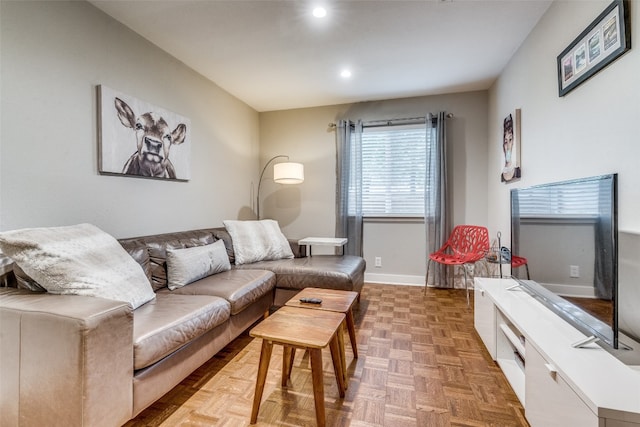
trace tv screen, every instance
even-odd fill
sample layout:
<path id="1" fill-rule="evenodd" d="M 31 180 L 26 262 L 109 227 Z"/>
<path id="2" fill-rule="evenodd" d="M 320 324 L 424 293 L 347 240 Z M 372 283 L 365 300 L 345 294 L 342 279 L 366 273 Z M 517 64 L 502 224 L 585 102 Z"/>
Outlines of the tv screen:
<path id="1" fill-rule="evenodd" d="M 527 259 L 531 280 L 521 282 L 547 305 L 586 334 L 595 336 L 614 348 L 618 348 L 617 299 L 618 262 L 617 255 L 617 174 L 559 182 L 511 190 L 511 245 L 513 254 Z"/>

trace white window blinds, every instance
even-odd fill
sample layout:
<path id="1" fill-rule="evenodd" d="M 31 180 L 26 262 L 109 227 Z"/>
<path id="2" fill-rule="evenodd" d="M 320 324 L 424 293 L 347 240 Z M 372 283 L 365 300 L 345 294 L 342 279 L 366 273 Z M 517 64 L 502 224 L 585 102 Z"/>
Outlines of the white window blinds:
<path id="1" fill-rule="evenodd" d="M 362 136 L 362 211 L 364 216 L 375 217 L 420 217 L 424 215 L 424 202 L 426 163 L 427 134 L 424 124 L 416 125 L 374 127 L 364 128 Z"/>
<path id="2" fill-rule="evenodd" d="M 601 199 L 609 200 L 611 196 L 611 186 L 603 185 L 600 179 L 573 182 L 569 185 L 544 186 L 537 188 L 533 188 L 521 193 L 519 199 L 519 207 L 520 215 L 524 217 L 567 217 L 598 216 L 603 203 Z"/>

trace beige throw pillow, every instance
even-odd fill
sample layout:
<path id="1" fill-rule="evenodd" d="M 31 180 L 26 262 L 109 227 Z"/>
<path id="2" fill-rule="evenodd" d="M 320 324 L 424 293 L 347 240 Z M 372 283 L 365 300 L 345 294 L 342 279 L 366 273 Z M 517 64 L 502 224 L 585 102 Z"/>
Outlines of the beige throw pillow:
<path id="1" fill-rule="evenodd" d="M 142 268 L 122 247 L 115 238 L 90 224 L 81 224 L 73 226 L 14 230 L 0 233 L 0 250 L 12 258 L 24 272 L 50 293 L 90 296 L 128 302 L 134 309 L 155 298 L 155 294 Z"/>
<path id="2" fill-rule="evenodd" d="M 247 221 L 230 220 L 225 220 L 223 222 L 232 239 L 235 256 L 235 265 L 246 264 L 266 260 L 273 260 L 290 258 L 294 258 L 292 250 L 286 237 L 283 235 L 277 222 L 273 220 Z"/>
<path id="3" fill-rule="evenodd" d="M 166 258 L 167 268 L 168 287 L 172 290 L 179 288 L 202 278 L 221 272 L 230 270 L 231 267 L 224 243 L 221 239 L 212 244 L 181 249 L 168 249 Z"/>

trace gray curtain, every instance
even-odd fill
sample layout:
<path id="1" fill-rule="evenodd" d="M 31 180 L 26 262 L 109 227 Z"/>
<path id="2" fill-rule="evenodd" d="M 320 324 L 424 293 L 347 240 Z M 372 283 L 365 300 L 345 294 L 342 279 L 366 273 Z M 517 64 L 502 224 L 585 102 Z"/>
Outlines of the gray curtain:
<path id="1" fill-rule="evenodd" d="M 363 217 L 362 212 L 362 152 L 361 148 L 362 130 L 362 121 L 353 122 L 342 120 L 336 125 L 336 163 L 337 183 L 336 188 L 337 192 L 336 199 L 336 237 L 346 237 L 348 241 L 343 253 L 353 255 L 362 256 Z"/>
<path id="2" fill-rule="evenodd" d="M 425 220 L 427 263 L 429 254 L 436 251 L 446 242 L 451 230 L 448 207 L 449 203 L 447 178 L 446 127 L 446 112 L 441 112 L 436 115 L 429 114 L 426 121 L 427 145 L 425 196 Z M 447 266 L 432 262 L 430 268 L 427 286 L 446 287 L 452 287 L 448 283 L 447 277 L 448 271 Z"/>

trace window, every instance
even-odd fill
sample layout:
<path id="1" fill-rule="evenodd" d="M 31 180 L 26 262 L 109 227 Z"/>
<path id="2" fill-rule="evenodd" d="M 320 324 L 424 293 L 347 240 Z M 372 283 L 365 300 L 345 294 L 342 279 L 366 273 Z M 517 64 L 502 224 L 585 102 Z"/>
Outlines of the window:
<path id="1" fill-rule="evenodd" d="M 362 134 L 362 211 L 364 217 L 424 217 L 424 203 L 426 164 L 427 134 L 424 124 L 416 125 L 388 126 L 365 127 Z"/>

